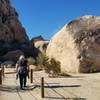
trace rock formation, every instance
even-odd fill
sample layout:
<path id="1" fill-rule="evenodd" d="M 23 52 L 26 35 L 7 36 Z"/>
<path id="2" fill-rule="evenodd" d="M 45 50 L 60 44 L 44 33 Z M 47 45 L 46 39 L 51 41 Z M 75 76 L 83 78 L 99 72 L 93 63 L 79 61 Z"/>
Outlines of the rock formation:
<path id="1" fill-rule="evenodd" d="M 33 53 L 32 49 L 33 51 L 32 45 L 31 47 L 29 39 L 28 37 L 25 31 L 25 30 L 18 19 L 18 14 L 15 9 L 15 8 L 12 7 L 10 1 L 11 0 L 0 0 L 0 61 L 2 57 L 4 60 L 6 56 L 6 60 L 7 58 L 6 54 L 7 56 L 9 53 L 10 52 L 16 52 L 16 50 L 20 50 L 21 51 L 25 53 L 23 54 L 31 53 L 31 54 Z M 9 56 L 8 59 L 9 61 Z M 14 58 L 14 55 L 13 56 Z"/>
<path id="2" fill-rule="evenodd" d="M 42 52 L 46 52 L 46 51 L 49 41 L 38 41 L 34 43 L 35 47 L 39 49 L 41 53 Z"/>
<path id="3" fill-rule="evenodd" d="M 54 37 L 51 39 L 46 52 L 49 57 L 54 58 L 59 61 L 61 62 L 61 70 L 64 72 L 76 72 L 74 73 L 81 72 L 95 72 L 100 71 L 100 17 L 98 16 L 84 16 L 72 21 L 63 27 L 60 31 L 56 33 Z"/>
<path id="4" fill-rule="evenodd" d="M 31 41 L 35 43 L 35 42 L 40 41 L 45 41 L 45 39 L 40 35 L 41 36 L 33 37 Z"/>
<path id="5" fill-rule="evenodd" d="M 28 36 L 26 34 L 25 30 L 22 26 L 18 19 L 18 13 L 16 11 L 11 5 L 9 0 L 0 0 L 0 41 L 8 42 L 17 41 L 19 43 L 24 43 L 28 41 Z"/>
<path id="6" fill-rule="evenodd" d="M 16 51 L 11 51 L 4 55 L 3 57 L 5 60 L 9 60 L 8 59 L 12 61 L 17 61 L 20 55 L 24 55 L 24 53 L 20 50 L 14 50 Z"/>
<path id="7" fill-rule="evenodd" d="M 42 36 L 38 36 L 33 38 L 32 39 L 31 41 L 33 45 L 34 43 L 34 46 L 38 49 L 39 49 L 40 52 L 46 52 L 46 51 L 49 41 L 46 41 Z"/>

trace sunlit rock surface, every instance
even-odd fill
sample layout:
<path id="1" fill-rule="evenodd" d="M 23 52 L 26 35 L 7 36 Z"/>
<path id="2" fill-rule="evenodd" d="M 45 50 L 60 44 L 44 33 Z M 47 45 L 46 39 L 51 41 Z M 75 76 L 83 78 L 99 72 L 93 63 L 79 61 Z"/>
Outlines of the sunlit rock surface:
<path id="1" fill-rule="evenodd" d="M 72 21 L 66 25 L 58 32 L 51 38 L 53 39 L 51 39 L 46 52 L 47 54 L 50 58 L 54 58 L 59 61 L 61 62 L 61 70 L 64 72 L 76 72 L 74 73 L 83 72 L 95 72 L 100 71 L 100 17 L 98 16 L 84 16 Z"/>

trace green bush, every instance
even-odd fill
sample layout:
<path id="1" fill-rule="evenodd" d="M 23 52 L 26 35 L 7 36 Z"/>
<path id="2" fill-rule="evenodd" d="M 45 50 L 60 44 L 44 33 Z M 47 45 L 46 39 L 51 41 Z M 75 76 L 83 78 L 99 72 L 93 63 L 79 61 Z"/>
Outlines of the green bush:
<path id="1" fill-rule="evenodd" d="M 33 57 L 29 57 L 28 59 L 27 57 L 28 65 L 32 65 L 35 64 L 35 59 Z"/>
<path id="2" fill-rule="evenodd" d="M 44 69 L 46 73 L 50 73 L 52 70 L 53 74 L 59 74 L 61 71 L 60 64 L 61 63 L 57 61 L 53 58 L 49 59 L 46 55 L 45 53 L 40 53 L 37 60 L 38 65 L 42 66 L 40 67 Z"/>
<path id="3" fill-rule="evenodd" d="M 59 74 L 61 71 L 60 62 L 55 60 L 54 58 L 51 58 L 50 62 L 50 66 L 51 70 L 55 73 L 53 74 Z"/>
<path id="4" fill-rule="evenodd" d="M 48 65 L 48 58 L 45 53 L 40 53 L 37 59 L 37 64 L 41 66 L 41 68 L 45 68 L 43 67 Z"/>

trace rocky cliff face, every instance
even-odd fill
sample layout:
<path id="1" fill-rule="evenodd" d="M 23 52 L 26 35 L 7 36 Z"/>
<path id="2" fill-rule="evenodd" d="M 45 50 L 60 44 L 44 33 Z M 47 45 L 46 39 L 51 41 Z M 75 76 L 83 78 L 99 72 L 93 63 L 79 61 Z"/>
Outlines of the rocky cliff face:
<path id="1" fill-rule="evenodd" d="M 54 58 L 59 61 L 61 62 L 61 68 L 63 72 L 93 72 L 100 71 L 100 17 L 92 16 L 84 16 L 72 21 L 67 25 L 66 25 L 57 33 L 55 35 L 51 40 L 48 46 L 47 51 L 47 55 L 52 58 Z"/>
<path id="2" fill-rule="evenodd" d="M 18 14 L 15 9 L 15 8 L 12 7 L 10 1 L 11 0 L 0 0 L 0 57 L 3 57 L 5 59 L 6 56 L 7 58 L 6 54 L 9 54 L 9 52 L 11 53 L 12 51 L 14 55 L 14 51 L 19 50 L 20 50 L 26 54 L 30 52 L 32 52 L 32 47 L 30 46 L 29 39 L 25 31 L 25 30 L 18 19 Z M 12 58 L 13 60 L 13 57 Z"/>
<path id="3" fill-rule="evenodd" d="M 15 8 L 12 7 L 9 0 L 0 0 L 0 41 L 9 42 L 16 41 L 20 43 L 23 43 L 28 41 L 28 36 L 26 34 L 25 30 L 22 26 L 18 19 L 18 14 L 15 9 Z"/>

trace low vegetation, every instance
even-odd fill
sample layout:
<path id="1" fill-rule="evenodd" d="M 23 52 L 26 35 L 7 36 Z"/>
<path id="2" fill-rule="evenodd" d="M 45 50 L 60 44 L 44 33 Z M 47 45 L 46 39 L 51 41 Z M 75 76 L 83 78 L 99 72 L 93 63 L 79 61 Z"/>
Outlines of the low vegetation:
<path id="1" fill-rule="evenodd" d="M 53 58 L 49 59 L 46 55 L 45 53 L 40 53 L 37 59 L 37 62 L 40 67 L 41 65 L 41 68 L 45 70 L 45 72 L 50 74 L 53 75 L 58 75 L 61 71 L 60 64 L 61 63 L 57 61 Z"/>
<path id="2" fill-rule="evenodd" d="M 36 61 L 35 60 L 33 57 L 29 57 L 27 58 L 28 64 L 29 65 L 34 65 Z"/>

